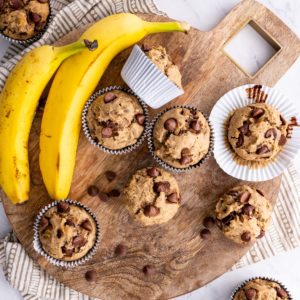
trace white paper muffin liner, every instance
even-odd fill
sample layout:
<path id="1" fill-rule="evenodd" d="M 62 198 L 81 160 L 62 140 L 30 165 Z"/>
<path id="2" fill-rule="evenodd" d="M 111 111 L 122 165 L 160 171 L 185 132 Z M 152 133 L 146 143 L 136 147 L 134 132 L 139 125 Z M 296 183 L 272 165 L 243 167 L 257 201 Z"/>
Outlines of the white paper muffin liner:
<path id="1" fill-rule="evenodd" d="M 146 105 L 132 90 L 128 89 L 118 86 L 111 86 L 100 90 L 91 96 L 91 97 L 87 102 L 82 113 L 82 128 L 85 135 L 91 144 L 99 149 L 104 152 L 114 155 L 126 154 L 134 150 L 140 146 L 143 142 L 146 137 L 147 128 L 148 124 L 149 117 L 148 113 L 148 109 Z M 144 126 L 144 130 L 142 134 L 138 139 L 136 143 L 125 147 L 120 149 L 110 149 L 104 146 L 99 142 L 93 139 L 90 132 L 88 125 L 87 118 L 87 114 L 90 106 L 99 96 L 114 90 L 119 90 L 127 93 L 136 97 L 142 107 L 145 118 Z"/>
<path id="2" fill-rule="evenodd" d="M 236 287 L 232 294 L 230 298 L 230 300 L 234 300 L 234 297 L 238 291 L 242 288 L 249 282 L 256 279 L 260 279 L 268 281 L 274 282 L 280 285 L 282 289 L 283 289 L 287 292 L 288 296 L 288 300 L 293 300 L 293 299 L 290 292 L 289 291 L 285 286 L 284 284 L 283 284 L 279 281 L 275 279 L 267 277 L 253 277 L 249 279 L 244 281 L 243 283 Z"/>
<path id="3" fill-rule="evenodd" d="M 0 37 L 1 37 L 8 41 L 12 43 L 21 45 L 28 46 L 34 42 L 40 39 L 44 34 L 46 32 L 54 17 L 53 6 L 53 1 L 55 0 L 49 0 L 49 13 L 46 24 L 45 25 L 43 29 L 32 37 L 28 39 L 24 40 L 13 39 L 13 38 L 6 36 L 0 29 Z"/>
<path id="4" fill-rule="evenodd" d="M 101 238 L 100 225 L 97 219 L 95 214 L 91 210 L 91 209 L 79 202 L 69 199 L 59 201 L 55 201 L 41 209 L 36 218 L 34 224 L 34 230 L 33 247 L 36 252 L 44 257 L 52 264 L 59 267 L 69 268 L 73 268 L 86 263 L 93 257 L 97 250 L 99 246 Z M 66 261 L 57 259 L 51 256 L 46 252 L 44 250 L 40 241 L 39 234 L 40 221 L 46 212 L 51 208 L 58 205 L 62 201 L 66 202 L 71 205 L 75 205 L 84 209 L 91 215 L 95 222 L 97 231 L 96 232 L 96 237 L 95 242 L 93 246 L 84 257 L 73 261 Z"/>
<path id="5" fill-rule="evenodd" d="M 213 108 L 209 119 L 213 126 L 215 135 L 215 139 L 214 156 L 218 164 L 222 170 L 233 177 L 243 180 L 256 182 L 269 180 L 282 174 L 296 156 L 300 147 L 300 127 L 293 127 L 292 136 L 273 160 L 261 167 L 257 168 L 251 168 L 245 165 L 241 165 L 234 160 L 234 153 L 227 141 L 227 131 L 226 124 L 231 114 L 237 109 L 256 102 L 248 97 L 246 89 L 256 86 L 252 84 L 241 86 L 230 91 L 220 98 Z M 268 95 L 266 102 L 276 108 L 287 122 L 293 117 L 296 117 L 298 121 L 300 116 L 296 113 L 297 110 L 291 101 L 278 90 L 266 86 L 262 86 L 262 90 Z"/>
<path id="6" fill-rule="evenodd" d="M 187 172 L 199 167 L 207 161 L 212 154 L 213 153 L 214 143 L 214 131 L 209 120 L 208 116 L 196 108 L 191 106 L 185 106 L 173 106 L 166 109 L 160 112 L 152 121 L 149 125 L 147 132 L 148 148 L 151 154 L 154 159 L 160 166 L 169 171 L 176 173 L 180 173 Z M 187 108 L 187 109 L 201 112 L 204 117 L 207 121 L 210 128 L 210 140 L 208 152 L 199 162 L 193 165 L 189 166 L 185 168 L 177 168 L 170 165 L 165 162 L 155 154 L 155 148 L 153 138 L 153 131 L 156 123 L 161 116 L 168 111 L 177 108 Z"/>
<path id="7" fill-rule="evenodd" d="M 146 104 L 155 109 L 159 108 L 185 92 L 181 89 L 166 76 L 146 55 L 138 45 L 135 45 L 131 53 L 121 71 L 121 76 L 126 83 Z"/>

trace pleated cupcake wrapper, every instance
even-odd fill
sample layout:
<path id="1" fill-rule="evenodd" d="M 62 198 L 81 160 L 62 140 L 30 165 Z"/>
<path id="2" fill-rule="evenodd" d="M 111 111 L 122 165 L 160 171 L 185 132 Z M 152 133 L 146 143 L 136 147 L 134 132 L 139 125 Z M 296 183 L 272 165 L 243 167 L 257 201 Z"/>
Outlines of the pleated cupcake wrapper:
<path id="1" fill-rule="evenodd" d="M 267 277 L 253 277 L 245 281 L 237 287 L 236 287 L 231 296 L 230 300 L 233 300 L 237 292 L 242 288 L 249 282 L 253 280 L 260 279 L 268 281 L 274 282 L 280 285 L 283 290 L 285 290 L 288 295 L 288 300 L 293 300 L 293 299 L 290 292 L 289 291 L 285 286 L 284 284 L 283 284 L 279 281 L 275 279 Z"/>
<path id="2" fill-rule="evenodd" d="M 126 83 L 146 104 L 155 109 L 159 108 L 184 93 L 184 91 L 178 87 L 148 58 L 138 45 L 135 45 L 131 53 L 123 67 L 121 73 L 122 78 Z"/>
<path id="3" fill-rule="evenodd" d="M 83 131 L 86 137 L 92 145 L 96 147 L 102 151 L 109 154 L 115 155 L 126 154 L 134 150 L 140 146 L 143 142 L 145 140 L 147 127 L 149 118 L 148 113 L 148 109 L 146 105 L 132 90 L 128 89 L 118 86 L 111 86 L 98 91 L 92 95 L 86 104 L 82 113 L 82 125 Z M 104 94 L 114 90 L 119 90 L 127 93 L 136 97 L 142 107 L 145 118 L 144 126 L 144 130 L 141 136 L 140 136 L 135 144 L 119 149 L 113 150 L 108 148 L 104 146 L 99 142 L 94 140 L 90 132 L 88 125 L 87 119 L 87 115 L 90 105 L 100 96 Z"/>
<path id="4" fill-rule="evenodd" d="M 230 147 L 227 141 L 227 131 L 226 124 L 230 115 L 237 109 L 256 102 L 248 97 L 246 89 L 255 87 L 251 83 L 234 89 L 225 94 L 214 106 L 210 115 L 210 120 L 214 127 L 215 139 L 214 156 L 218 164 L 223 171 L 235 178 L 243 180 L 256 182 L 269 180 L 282 174 L 296 156 L 300 147 L 300 127 L 293 126 L 292 136 L 273 160 L 259 168 L 250 168 L 249 166 L 241 165 L 234 160 L 234 152 Z M 291 101 L 279 91 L 276 89 L 265 86 L 262 86 L 262 90 L 268 95 L 266 102 L 276 108 L 287 122 L 293 117 L 296 117 L 298 121 L 300 116 L 296 113 L 297 110 Z"/>
<path id="5" fill-rule="evenodd" d="M 176 173 L 181 173 L 190 171 L 199 167 L 207 161 L 212 154 L 213 153 L 214 145 L 214 132 L 210 122 L 208 116 L 196 108 L 191 106 L 175 106 L 168 108 L 159 113 L 152 121 L 148 128 L 147 132 L 148 148 L 152 156 L 157 163 L 164 168 L 169 171 Z M 177 108 L 184 108 L 192 110 L 201 112 L 207 121 L 210 128 L 210 139 L 208 152 L 198 163 L 185 168 L 177 168 L 170 165 L 165 162 L 155 154 L 155 148 L 153 138 L 153 132 L 155 125 L 158 120 L 162 115 L 168 111 Z"/>
<path id="6" fill-rule="evenodd" d="M 53 3 L 51 3 L 55 0 L 49 0 L 49 15 L 46 23 L 43 29 L 32 37 L 26 40 L 22 40 L 14 39 L 5 35 L 0 29 L 0 37 L 1 37 L 8 41 L 12 43 L 21 45 L 28 46 L 33 43 L 40 39 L 44 34 L 46 32 L 54 17 L 53 7 Z"/>
<path id="7" fill-rule="evenodd" d="M 97 250 L 99 246 L 101 238 L 100 225 L 97 219 L 95 214 L 91 210 L 91 209 L 79 202 L 69 199 L 59 201 L 55 201 L 41 209 L 36 218 L 34 224 L 34 232 L 33 247 L 36 252 L 44 257 L 52 264 L 59 267 L 69 268 L 73 268 L 82 265 L 86 263 L 93 257 Z M 51 208 L 58 205 L 62 201 L 66 202 L 72 205 L 75 205 L 82 208 L 88 212 L 93 218 L 96 224 L 96 237 L 95 242 L 93 246 L 85 256 L 79 259 L 72 261 L 65 261 L 57 259 L 51 256 L 45 252 L 40 241 L 39 232 L 40 222 L 45 213 Z"/>

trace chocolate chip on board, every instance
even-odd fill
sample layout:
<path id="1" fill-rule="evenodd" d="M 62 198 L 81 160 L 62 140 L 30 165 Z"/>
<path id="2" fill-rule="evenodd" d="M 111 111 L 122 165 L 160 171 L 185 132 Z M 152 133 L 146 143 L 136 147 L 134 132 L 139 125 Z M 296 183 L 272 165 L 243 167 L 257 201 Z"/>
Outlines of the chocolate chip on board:
<path id="1" fill-rule="evenodd" d="M 154 167 L 147 169 L 147 175 L 153 178 L 154 178 L 160 175 L 161 174 L 158 168 Z"/>
<path id="2" fill-rule="evenodd" d="M 249 231 L 245 231 L 241 236 L 242 241 L 246 242 L 250 242 L 251 240 L 251 233 Z"/>
<path id="3" fill-rule="evenodd" d="M 164 124 L 164 128 L 170 132 L 176 131 L 175 130 L 177 126 L 177 120 L 173 118 L 169 118 L 171 119 L 166 120 Z"/>
<path id="4" fill-rule="evenodd" d="M 210 230 L 205 228 L 206 229 L 202 229 L 200 232 L 200 235 L 202 239 L 206 239 L 205 240 L 210 238 L 211 237 L 211 233 Z"/>
<path id="5" fill-rule="evenodd" d="M 116 252 L 114 252 L 116 256 L 120 256 L 121 257 L 126 255 L 127 253 L 127 246 L 123 245 L 124 244 L 120 244 L 116 246 L 115 251 Z"/>
<path id="6" fill-rule="evenodd" d="M 101 201 L 106 202 L 109 200 L 109 196 L 105 193 L 101 192 L 99 192 L 98 196 Z"/>
<path id="7" fill-rule="evenodd" d="M 265 154 L 271 151 L 269 150 L 268 146 L 264 145 L 263 145 L 259 147 L 258 147 L 256 151 L 256 154 L 261 155 L 261 154 Z"/>
<path id="8" fill-rule="evenodd" d="M 89 282 L 96 282 L 97 276 L 97 275 L 96 271 L 92 270 L 88 271 L 85 273 L 85 279 Z"/>
<path id="9" fill-rule="evenodd" d="M 105 94 L 104 98 L 104 102 L 107 103 L 111 102 L 117 98 L 117 97 L 114 93 L 108 92 L 110 93 Z"/>
<path id="10" fill-rule="evenodd" d="M 115 189 L 114 189 L 112 190 L 108 193 L 109 198 L 110 197 L 119 197 L 121 193 L 120 192 L 119 190 Z"/>
<path id="11" fill-rule="evenodd" d="M 160 211 L 159 208 L 158 208 L 155 206 L 150 204 L 150 205 L 145 206 L 144 209 L 144 215 L 148 217 L 153 217 L 158 215 Z"/>
<path id="12" fill-rule="evenodd" d="M 117 174 L 115 172 L 111 171 L 110 172 L 109 170 L 105 172 L 105 177 L 106 175 L 107 180 L 111 182 L 112 181 L 117 177 Z"/>
<path id="13" fill-rule="evenodd" d="M 156 268 L 154 266 L 150 265 L 147 265 L 143 267 L 143 272 L 146 276 L 150 276 L 155 274 L 156 272 Z"/>
<path id="14" fill-rule="evenodd" d="M 215 223 L 215 219 L 211 216 L 206 216 L 208 217 L 205 217 L 203 221 L 203 225 L 207 228 L 211 228 L 214 227 Z"/>
<path id="15" fill-rule="evenodd" d="M 89 195 L 93 197 L 97 196 L 99 192 L 99 188 L 96 186 L 92 185 L 90 186 L 89 186 L 87 191 Z"/>

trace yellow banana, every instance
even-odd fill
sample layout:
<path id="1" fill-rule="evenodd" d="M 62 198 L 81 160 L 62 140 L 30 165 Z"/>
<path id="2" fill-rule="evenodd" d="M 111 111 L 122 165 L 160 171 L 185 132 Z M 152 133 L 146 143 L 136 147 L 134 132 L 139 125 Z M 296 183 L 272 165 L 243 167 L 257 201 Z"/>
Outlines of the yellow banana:
<path id="1" fill-rule="evenodd" d="M 18 64 L 14 67 L 7 80 L 0 96 L 0 185 L 10 200 L 14 203 L 20 203 L 28 200 L 30 187 L 30 178 L 28 158 L 28 139 L 35 111 L 40 97 L 45 87 L 63 60 L 72 55 L 81 51 L 87 47 L 92 48 L 97 46 L 96 40 L 94 43 L 88 41 L 80 41 L 63 47 L 43 46 L 34 49 L 25 55 Z"/>
<path id="2" fill-rule="evenodd" d="M 185 23 L 173 22 L 147 22 L 143 20 L 135 15 L 127 13 L 123 13 L 110 16 L 99 21 L 90 27 L 81 37 L 83 39 L 99 39 L 99 48 L 92 53 L 83 52 L 76 55 L 65 61 L 55 76 L 46 104 L 42 121 L 40 141 L 40 166 L 44 182 L 48 192 L 51 197 L 58 200 L 67 197 L 70 189 L 75 164 L 76 154 L 81 124 L 81 113 L 85 103 L 96 87 L 101 77 L 112 59 L 120 52 L 126 48 L 136 43 L 148 34 L 159 32 L 178 31 L 185 32 L 189 29 L 189 25 Z"/>

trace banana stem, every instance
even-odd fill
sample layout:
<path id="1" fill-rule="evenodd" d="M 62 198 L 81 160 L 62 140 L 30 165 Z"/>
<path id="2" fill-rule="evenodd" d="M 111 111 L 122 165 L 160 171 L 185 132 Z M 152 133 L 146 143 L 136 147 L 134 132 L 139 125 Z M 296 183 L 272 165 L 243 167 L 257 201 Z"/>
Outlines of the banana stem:
<path id="1" fill-rule="evenodd" d="M 188 23 L 184 22 L 150 22 L 144 21 L 144 27 L 147 33 L 150 34 L 150 33 L 169 32 L 174 31 L 185 32 L 185 33 L 189 31 L 190 27 L 190 26 Z"/>

